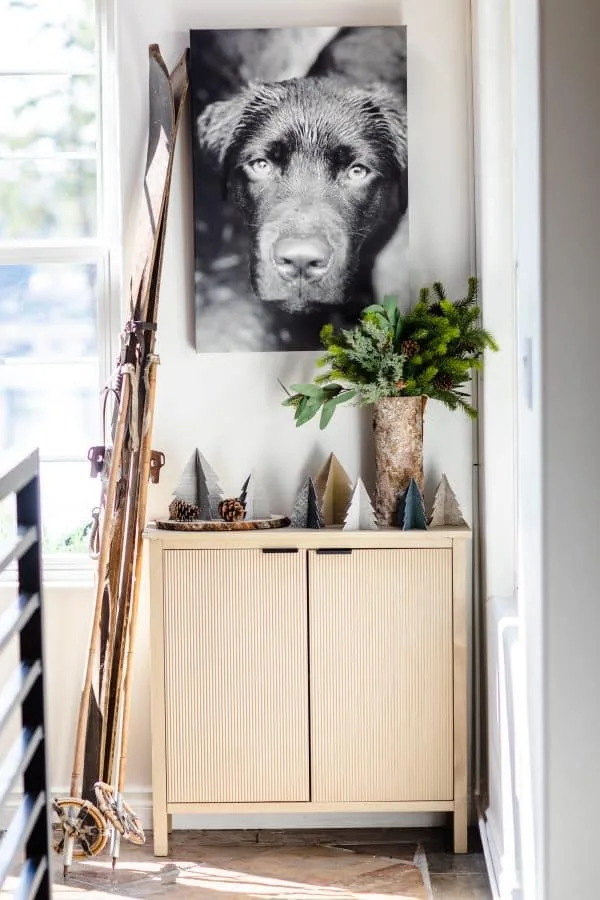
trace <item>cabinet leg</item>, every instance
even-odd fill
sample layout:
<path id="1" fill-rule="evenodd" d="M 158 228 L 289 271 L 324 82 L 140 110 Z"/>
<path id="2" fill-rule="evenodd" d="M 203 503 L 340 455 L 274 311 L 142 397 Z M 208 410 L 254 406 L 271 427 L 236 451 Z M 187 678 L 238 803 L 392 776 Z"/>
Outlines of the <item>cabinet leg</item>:
<path id="1" fill-rule="evenodd" d="M 173 825 L 172 824 L 173 818 L 171 813 L 167 813 L 167 830 L 169 835 L 172 834 L 173 829 Z"/>
<path id="2" fill-rule="evenodd" d="M 165 810 L 158 810 L 155 805 L 153 812 L 153 827 L 154 855 L 158 857 L 164 857 L 168 855 L 168 841 L 169 821 L 170 817 Z"/>
<path id="3" fill-rule="evenodd" d="M 455 810 L 453 814 L 453 845 L 455 854 L 468 853 L 468 834 L 467 807 L 467 803 L 461 803 Z"/>

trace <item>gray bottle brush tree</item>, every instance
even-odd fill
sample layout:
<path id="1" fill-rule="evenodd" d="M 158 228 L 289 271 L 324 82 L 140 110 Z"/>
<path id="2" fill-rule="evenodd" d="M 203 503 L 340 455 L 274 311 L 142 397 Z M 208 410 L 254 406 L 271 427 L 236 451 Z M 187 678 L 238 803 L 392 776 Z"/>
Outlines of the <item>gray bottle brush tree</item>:
<path id="1" fill-rule="evenodd" d="M 403 530 L 427 530 L 427 524 L 423 497 L 417 483 L 413 477 L 410 482 L 409 486 L 406 492 L 404 503 Z"/>
<path id="2" fill-rule="evenodd" d="M 311 477 L 307 477 L 296 497 L 290 518 L 291 526 L 297 528 L 305 528 L 316 529 L 323 528 L 324 524 L 317 494 L 314 483 Z"/>

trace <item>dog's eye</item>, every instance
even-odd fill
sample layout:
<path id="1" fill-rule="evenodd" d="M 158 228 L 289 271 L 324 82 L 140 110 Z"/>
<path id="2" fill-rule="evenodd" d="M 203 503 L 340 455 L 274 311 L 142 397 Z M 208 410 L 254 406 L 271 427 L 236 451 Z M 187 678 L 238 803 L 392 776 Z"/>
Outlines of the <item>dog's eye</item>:
<path id="1" fill-rule="evenodd" d="M 356 163 L 351 166 L 347 171 L 347 175 L 348 179 L 357 181 L 366 178 L 369 173 L 369 169 L 365 166 L 361 164 Z"/>
<path id="2" fill-rule="evenodd" d="M 262 158 L 258 158 L 251 161 L 247 164 L 247 170 L 251 176 L 258 179 L 267 177 L 271 174 L 272 168 L 272 164 L 266 159 Z"/>

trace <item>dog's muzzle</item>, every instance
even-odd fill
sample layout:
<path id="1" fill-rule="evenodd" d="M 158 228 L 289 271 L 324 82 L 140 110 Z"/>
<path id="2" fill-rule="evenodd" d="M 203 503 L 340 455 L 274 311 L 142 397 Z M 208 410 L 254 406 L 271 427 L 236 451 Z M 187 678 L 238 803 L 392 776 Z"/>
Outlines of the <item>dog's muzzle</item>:
<path id="1" fill-rule="evenodd" d="M 284 281 L 292 283 L 302 281 L 313 283 L 319 282 L 327 273 L 330 267 L 333 255 L 331 247 L 324 237 L 317 235 L 309 236 L 287 236 L 276 241 L 273 247 L 273 263 L 279 275 Z"/>

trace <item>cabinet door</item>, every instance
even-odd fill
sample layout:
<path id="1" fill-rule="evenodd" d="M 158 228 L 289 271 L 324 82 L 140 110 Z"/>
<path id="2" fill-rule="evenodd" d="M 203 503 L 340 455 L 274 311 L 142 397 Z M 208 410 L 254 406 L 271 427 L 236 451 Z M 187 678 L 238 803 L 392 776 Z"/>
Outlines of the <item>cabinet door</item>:
<path id="1" fill-rule="evenodd" d="M 452 551 L 443 549 L 409 549 L 405 550 L 356 550 L 347 555 L 309 554 L 309 590 L 312 801 L 319 802 L 402 801 L 451 800 L 453 795 L 452 686 Z"/>
<path id="2" fill-rule="evenodd" d="M 168 802 L 213 803 L 304 801 L 309 800 L 309 767 L 306 568 L 305 552 L 268 554 L 256 549 L 226 550 L 168 550 L 164 552 L 165 686 Z"/>

